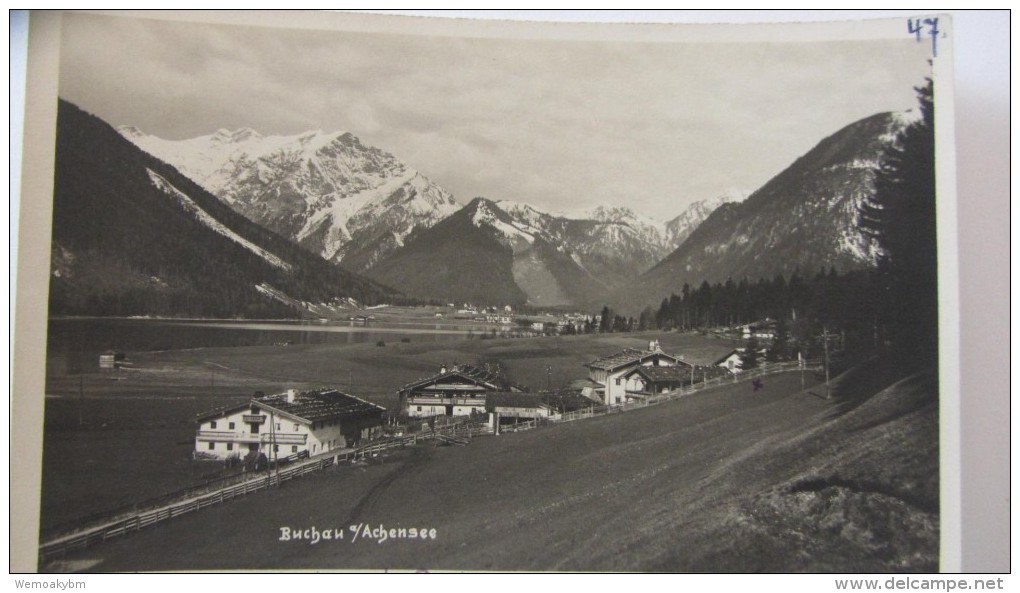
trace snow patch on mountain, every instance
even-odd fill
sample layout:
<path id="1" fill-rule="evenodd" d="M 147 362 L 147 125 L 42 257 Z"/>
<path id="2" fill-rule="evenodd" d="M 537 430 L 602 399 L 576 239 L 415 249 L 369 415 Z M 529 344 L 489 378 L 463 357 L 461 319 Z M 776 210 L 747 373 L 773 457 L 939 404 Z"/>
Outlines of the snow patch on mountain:
<path id="1" fill-rule="evenodd" d="M 190 197 L 178 189 L 164 178 L 150 169 L 145 168 L 153 185 L 165 193 L 176 198 L 183 208 L 201 222 L 216 232 L 228 238 L 261 257 L 269 263 L 284 270 L 290 270 L 292 266 L 270 252 L 242 237 L 224 225 L 194 202 Z"/>
<path id="2" fill-rule="evenodd" d="M 120 133 L 144 150 L 169 163 L 248 218 L 287 237 L 326 258 L 339 263 L 357 253 L 352 269 L 363 270 L 400 245 L 415 228 L 429 227 L 461 207 L 450 193 L 383 150 L 362 144 L 358 138 L 347 132 L 327 133 L 317 130 L 289 136 L 263 136 L 248 127 L 233 131 L 222 129 L 212 134 L 185 140 L 166 140 L 140 132 L 137 128 L 121 127 Z"/>
<path id="3" fill-rule="evenodd" d="M 506 238 L 511 240 L 516 239 L 522 240 L 529 245 L 534 243 L 537 230 L 533 229 L 526 230 L 527 226 L 521 224 L 522 228 L 512 222 L 508 222 L 501 219 L 493 210 L 485 200 L 479 200 L 476 205 L 475 211 L 471 219 L 473 224 L 477 227 L 489 226 L 495 229 Z"/>
<path id="4" fill-rule="evenodd" d="M 749 192 L 735 189 L 731 189 L 726 192 L 714 198 L 696 201 L 690 204 L 682 213 L 665 224 L 665 241 L 674 249 L 680 246 L 701 223 L 720 206 L 727 203 L 740 203 L 748 197 Z"/>

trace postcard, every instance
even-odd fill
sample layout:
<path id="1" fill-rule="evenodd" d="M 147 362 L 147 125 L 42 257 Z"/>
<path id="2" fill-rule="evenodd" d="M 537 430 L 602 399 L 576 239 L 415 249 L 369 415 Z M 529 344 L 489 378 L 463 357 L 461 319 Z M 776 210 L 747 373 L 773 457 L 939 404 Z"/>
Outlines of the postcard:
<path id="1" fill-rule="evenodd" d="M 164 571 L 394 571 L 816 573 L 935 572 L 959 566 L 959 463 L 953 143 L 952 22 L 944 15 L 823 23 L 684 25 L 511 22 L 319 12 L 112 12 L 31 12 L 12 409 L 12 538 L 12 570 L 54 573 Z"/>

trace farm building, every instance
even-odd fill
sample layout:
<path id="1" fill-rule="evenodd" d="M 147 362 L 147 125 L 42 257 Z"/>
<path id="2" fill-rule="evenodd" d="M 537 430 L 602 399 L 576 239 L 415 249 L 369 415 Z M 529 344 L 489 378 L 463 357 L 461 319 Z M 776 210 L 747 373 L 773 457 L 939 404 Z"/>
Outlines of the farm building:
<path id="1" fill-rule="evenodd" d="M 748 340 L 752 337 L 759 340 L 768 341 L 774 340 L 777 326 L 777 322 L 772 320 L 767 320 L 759 322 L 741 326 L 741 336 L 743 340 Z"/>
<path id="2" fill-rule="evenodd" d="M 110 350 L 99 355 L 99 367 L 102 369 L 109 369 L 120 368 L 126 360 L 125 352 Z"/>
<path id="3" fill-rule="evenodd" d="M 624 373 L 623 377 L 625 390 L 627 397 L 634 398 L 675 390 L 685 385 L 691 384 L 693 380 L 693 367 L 688 365 L 664 366 L 651 366 L 639 365 Z"/>
<path id="4" fill-rule="evenodd" d="M 742 364 L 741 357 L 742 349 L 735 349 L 713 362 L 713 365 L 724 368 L 735 374 L 740 372 Z"/>
<path id="5" fill-rule="evenodd" d="M 295 389 L 276 395 L 254 397 L 247 403 L 216 411 L 198 418 L 199 425 L 196 436 L 196 453 L 222 458 L 230 457 L 236 454 L 242 457 L 251 451 L 262 451 L 268 455 L 274 452 L 282 457 L 306 451 L 311 455 L 332 450 L 353 446 L 361 440 L 372 438 L 381 429 L 385 408 L 332 388 L 299 393 Z"/>
<path id="6" fill-rule="evenodd" d="M 555 414 L 550 404 L 546 403 L 541 395 L 521 392 L 492 392 L 485 395 L 485 410 L 489 413 L 489 426 L 494 426 L 496 422 L 503 422 L 507 420 L 547 418 Z"/>
<path id="7" fill-rule="evenodd" d="M 444 365 L 436 375 L 407 384 L 398 391 L 402 409 L 411 417 L 452 416 L 470 415 L 472 412 L 483 413 L 485 408 L 485 395 L 491 392 L 524 392 L 526 389 L 507 380 L 500 365 L 490 364 L 481 366 L 463 365 L 455 365 L 449 368 Z"/>
<path id="8" fill-rule="evenodd" d="M 627 397 L 627 388 L 624 377 L 629 372 L 640 366 L 655 367 L 668 367 L 683 366 L 688 374 L 693 366 L 676 356 L 664 353 L 657 340 L 649 343 L 649 350 L 626 349 L 616 354 L 600 358 L 585 365 L 589 370 L 589 380 L 601 386 L 594 389 L 594 394 L 606 405 L 623 404 Z"/>

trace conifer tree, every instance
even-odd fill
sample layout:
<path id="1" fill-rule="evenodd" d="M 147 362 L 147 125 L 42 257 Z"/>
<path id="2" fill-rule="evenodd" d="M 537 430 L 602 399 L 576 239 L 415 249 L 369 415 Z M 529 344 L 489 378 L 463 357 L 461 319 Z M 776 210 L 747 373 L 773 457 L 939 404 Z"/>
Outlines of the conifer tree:
<path id="1" fill-rule="evenodd" d="M 905 129 L 885 152 L 882 164 L 876 178 L 874 195 L 863 203 L 860 212 L 860 226 L 865 233 L 875 238 L 882 251 L 878 264 L 879 319 L 895 352 L 904 361 L 914 361 L 920 364 L 937 363 L 938 318 L 935 159 L 933 85 L 929 79 L 925 87 L 917 88 L 921 119 Z"/>

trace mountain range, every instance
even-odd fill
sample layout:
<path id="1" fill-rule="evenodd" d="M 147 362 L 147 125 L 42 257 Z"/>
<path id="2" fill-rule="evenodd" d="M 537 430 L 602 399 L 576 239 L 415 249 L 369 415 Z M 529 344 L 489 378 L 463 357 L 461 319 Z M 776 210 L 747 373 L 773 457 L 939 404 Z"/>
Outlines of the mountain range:
<path id="1" fill-rule="evenodd" d="M 402 243 L 405 236 L 418 226 L 431 226 L 461 207 L 446 190 L 383 150 L 363 145 L 352 133 L 313 131 L 291 136 L 264 136 L 248 128 L 231 131 L 223 129 L 209 135 L 183 140 L 167 140 L 144 133 L 133 127 L 120 127 L 119 131 L 143 150 L 171 164 L 252 221 L 294 241 L 314 253 L 353 271 L 363 271 Z"/>
<path id="2" fill-rule="evenodd" d="M 357 305 L 390 302 L 404 298 L 397 291 L 333 265 L 267 229 L 256 225 L 169 165 L 139 149 L 103 121 L 62 100 L 58 105 L 51 259 L 50 313 L 54 315 L 144 315 L 269 318 L 303 315 L 327 316 Z"/>
<path id="3" fill-rule="evenodd" d="M 446 274 L 404 268 L 400 262 L 421 262 L 421 256 L 410 253 L 426 244 L 436 248 L 440 240 L 431 238 L 408 249 L 404 244 L 466 207 L 474 218 L 478 205 L 463 206 L 446 190 L 385 151 L 365 145 L 351 133 L 313 131 L 291 136 L 263 136 L 251 129 L 225 130 L 186 140 L 166 140 L 125 125 L 118 131 L 140 148 L 173 165 L 249 219 L 284 236 L 344 268 L 378 278 L 422 298 L 470 300 L 469 295 L 503 293 L 502 301 L 540 305 L 595 305 L 606 294 L 630 282 L 670 253 L 718 203 L 743 198 L 739 194 L 696 203 L 671 221 L 659 222 L 622 207 L 599 207 L 574 215 L 549 214 L 527 204 L 506 201 L 490 202 L 475 222 L 486 220 L 500 243 L 515 246 L 514 289 L 503 292 L 462 285 L 466 281 L 447 281 L 439 291 L 433 281 L 419 282 L 420 272 L 432 280 Z M 551 282 L 547 269 L 557 269 L 559 281 Z M 450 236 L 446 240 L 459 244 L 466 238 Z M 452 247 L 436 250 L 450 254 Z M 448 232 L 451 224 L 436 232 Z M 472 256 L 461 253 L 456 260 Z"/>
<path id="4" fill-rule="evenodd" d="M 182 140 L 165 140 L 130 127 L 118 128 L 120 135 L 181 172 L 237 213 L 335 265 L 367 277 L 350 276 L 377 287 L 394 286 L 409 297 L 445 301 L 591 308 L 607 303 L 624 311 L 635 311 L 681 290 L 683 285 L 814 271 L 832 266 L 842 271 L 874 265 L 878 247 L 856 229 L 858 205 L 871 191 L 882 151 L 911 120 L 911 115 L 884 113 L 866 118 L 837 131 L 749 196 L 739 191 L 694 203 L 672 220 L 660 222 L 628 208 L 603 206 L 575 214 L 553 214 L 520 202 L 474 198 L 464 206 L 448 191 L 383 150 L 366 145 L 349 132 L 308 132 L 291 136 L 265 136 L 246 128 Z"/>

